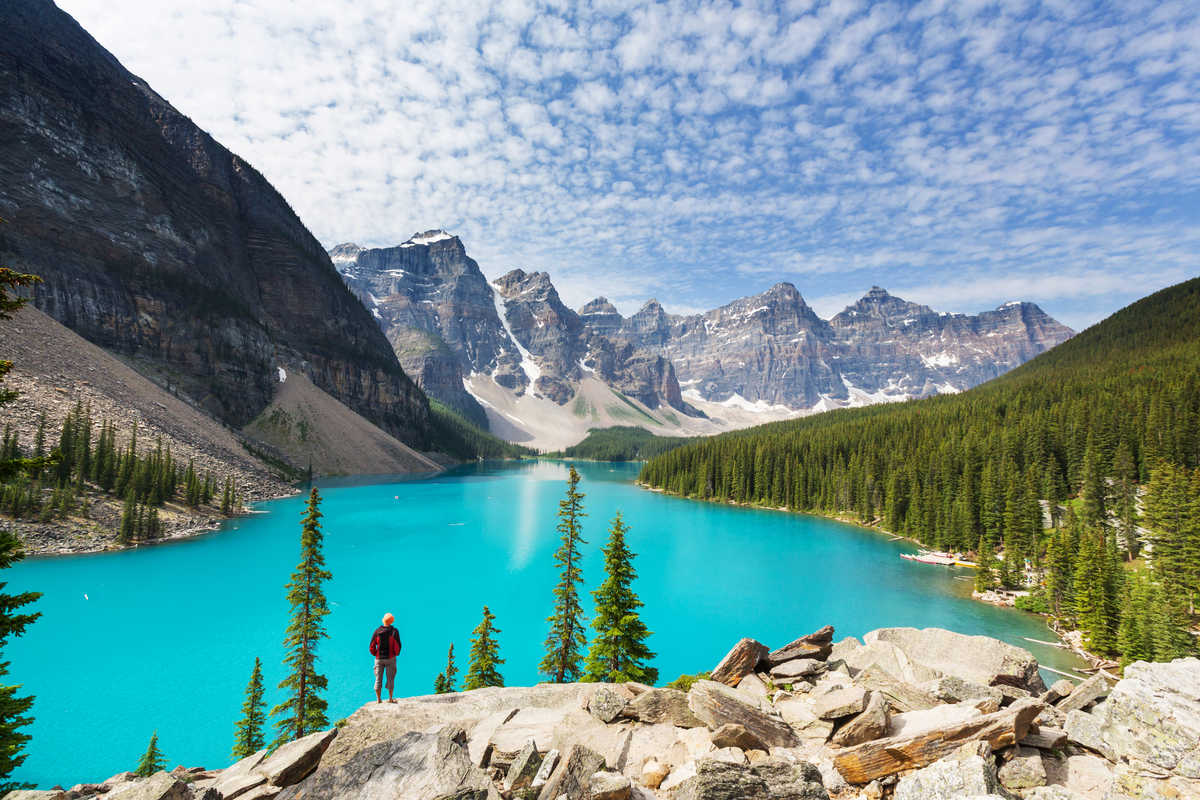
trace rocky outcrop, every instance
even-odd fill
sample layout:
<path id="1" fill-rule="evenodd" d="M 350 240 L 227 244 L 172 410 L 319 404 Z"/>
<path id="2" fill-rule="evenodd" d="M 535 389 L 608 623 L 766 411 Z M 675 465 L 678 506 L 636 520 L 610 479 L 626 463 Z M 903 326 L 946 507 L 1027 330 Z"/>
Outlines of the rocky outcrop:
<path id="1" fill-rule="evenodd" d="M 895 713 L 888 695 L 860 685 L 864 675 L 879 683 L 880 665 L 859 669 L 829 657 L 805 684 L 773 685 L 764 672 L 747 672 L 735 688 L 715 681 L 696 681 L 688 692 L 635 684 L 576 684 L 484 689 L 366 705 L 333 730 L 286 745 L 267 758 L 265 750 L 218 772 L 181 769 L 142 781 L 125 772 L 102 784 L 74 787 L 71 799 L 110 797 L 155 800 L 348 800 L 358 798 L 493 800 L 827 800 L 947 800 L 970 797 L 991 800 L 1100 800 L 1200 797 L 1195 771 L 1200 698 L 1200 659 L 1184 659 L 1168 664 L 1133 664 L 1104 701 L 1068 711 L 1068 719 L 1086 718 L 1108 755 L 1037 727 L 1039 719 L 1076 690 L 1061 685 L 1046 699 L 1023 697 L 1003 707 L 996 695 L 976 691 L 961 678 L 937 680 L 932 688 L 955 702 L 945 702 L 914 686 L 895 695 L 932 698 L 930 708 Z M 839 641 L 832 654 L 859 649 Z M 1009 652 L 1003 662 L 1022 663 Z"/>
<path id="2" fill-rule="evenodd" d="M 156 382 L 237 429 L 254 419 L 274 396 L 278 368 L 305 373 L 322 390 L 410 446 L 429 448 L 428 401 L 403 371 L 371 315 L 344 286 L 323 249 L 272 186 L 253 167 L 220 145 L 120 64 L 50 0 L 6 1 L 0 35 L 0 214 L 0 263 L 44 278 L 34 294 L 37 307 L 91 341 L 122 356 Z"/>

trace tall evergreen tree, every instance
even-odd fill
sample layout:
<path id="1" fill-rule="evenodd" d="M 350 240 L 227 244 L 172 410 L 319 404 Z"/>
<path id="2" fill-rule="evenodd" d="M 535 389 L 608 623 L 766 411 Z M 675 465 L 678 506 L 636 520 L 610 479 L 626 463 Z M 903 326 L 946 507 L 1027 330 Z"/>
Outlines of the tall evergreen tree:
<path id="1" fill-rule="evenodd" d="M 996 583 L 997 560 L 991 546 L 986 537 L 982 537 L 978 549 L 978 565 L 975 576 L 974 587 L 976 592 L 985 592 L 995 587 Z"/>
<path id="2" fill-rule="evenodd" d="M 626 542 L 627 528 L 618 512 L 611 524 L 609 541 L 603 549 L 606 579 L 593 594 L 596 610 L 592 625 L 596 632 L 585 663 L 584 681 L 600 681 L 618 683 L 632 681 L 649 684 L 657 682 L 658 670 L 647 665 L 656 655 L 645 644 L 650 632 L 640 617 L 639 610 L 643 605 L 631 586 L 637 574 L 632 562 L 635 556 Z"/>
<path id="3" fill-rule="evenodd" d="M 454 653 L 454 646 L 452 642 L 448 649 L 446 669 L 436 677 L 434 684 L 435 694 L 451 693 L 456 691 L 454 684 L 458 670 L 455 664 Z"/>
<path id="4" fill-rule="evenodd" d="M 581 533 L 581 520 L 585 515 L 583 508 L 584 494 L 578 491 L 579 475 L 575 468 L 570 466 L 566 496 L 559 504 L 557 531 L 561 537 L 561 544 L 555 555 L 555 563 L 561 570 L 558 584 L 554 588 L 554 613 L 546 619 L 550 624 L 550 631 L 545 642 L 545 654 L 540 665 L 540 671 L 554 682 L 561 683 L 577 680 L 581 673 L 581 664 L 586 643 L 584 616 L 579 594 L 582 581 L 580 545 L 587 544 Z"/>
<path id="5" fill-rule="evenodd" d="M 319 512 L 320 496 L 315 486 L 310 493 L 302 523 L 301 560 L 287 586 L 291 615 L 284 642 L 288 652 L 284 663 L 291 671 L 278 687 L 287 691 L 287 698 L 272 709 L 271 715 L 276 717 L 276 744 L 281 744 L 327 727 L 327 702 L 319 695 L 327 686 L 327 679 L 316 671 L 317 651 L 320 640 L 328 637 L 323 618 L 330 612 L 322 586 L 331 577 L 321 551 L 323 538 L 319 521 L 323 515 Z"/>
<path id="6" fill-rule="evenodd" d="M 22 750 L 31 737 L 21 730 L 34 720 L 29 714 L 34 701 L 33 696 L 18 696 L 21 686 L 8 684 L 5 678 L 8 674 L 9 661 L 0 661 L 0 792 L 17 787 L 7 782 L 14 770 L 22 764 L 26 757 Z M 4 591 L 7 583 L 0 580 L 0 654 L 10 636 L 19 636 L 39 617 L 40 613 L 19 613 L 22 608 L 38 599 L 42 594 L 34 592 L 11 594 Z M 12 530 L 0 530 L 0 571 L 8 568 L 22 557 L 21 542 Z"/>
<path id="7" fill-rule="evenodd" d="M 157 735 L 157 731 L 154 731 L 147 747 L 133 773 L 140 777 L 148 777 L 159 771 L 163 770 L 168 765 L 164 753 L 159 749 Z"/>
<path id="8" fill-rule="evenodd" d="M 504 686 L 504 680 L 498 669 L 498 665 L 503 664 L 505 660 L 499 657 L 499 644 L 493 635 L 502 632 L 494 626 L 495 617 L 485 604 L 481 623 L 474 629 L 469 656 L 469 668 L 464 680 L 464 690 L 471 690 L 491 686 Z"/>
<path id="9" fill-rule="evenodd" d="M 265 747 L 265 736 L 264 729 L 266 721 L 264 699 L 264 688 L 260 657 L 256 657 L 250 679 L 245 691 L 245 699 L 242 706 L 242 717 L 235 725 L 235 741 L 232 754 L 236 760 L 252 755 Z"/>

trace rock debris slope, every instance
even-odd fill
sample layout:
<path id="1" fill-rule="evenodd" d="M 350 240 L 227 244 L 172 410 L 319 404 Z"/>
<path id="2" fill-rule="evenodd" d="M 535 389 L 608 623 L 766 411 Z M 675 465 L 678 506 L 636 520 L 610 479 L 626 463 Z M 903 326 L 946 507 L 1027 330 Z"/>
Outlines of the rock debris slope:
<path id="1" fill-rule="evenodd" d="M 224 148 L 119 63 L 66 14 L 47 0 L 4 0 L 0 30 L 0 215 L 0 263 L 46 280 L 36 291 L 36 306 L 92 342 L 124 356 L 142 372 L 237 429 L 253 419 L 272 401 L 278 367 L 307 374 L 317 387 L 398 438 L 420 449 L 429 446 L 428 401 L 404 373 L 371 315 L 344 286 L 326 253 L 272 186 L 250 165 Z"/>
<path id="2" fill-rule="evenodd" d="M 179 770 L 138 781 L 126 773 L 99 785 L 79 785 L 69 795 L 76 798 L 333 800 L 356 798 L 419 800 L 520 800 L 947 800 L 969 797 L 985 800 L 1117 800 L 1121 798 L 1187 798 L 1200 796 L 1200 659 L 1160 664 L 1135 663 L 1119 683 L 1102 674 L 1076 685 L 1063 680 L 1046 690 L 1030 653 L 997 641 L 939 630 L 887 629 L 835 643 L 829 626 L 773 651 L 752 639 L 740 640 L 706 680 L 696 680 L 687 691 L 634 684 L 575 684 L 487 689 L 365 705 L 336 729 L 310 735 L 268 755 L 264 750 L 221 771 Z M 62 798 L 65 794 L 48 792 L 31 797 Z"/>

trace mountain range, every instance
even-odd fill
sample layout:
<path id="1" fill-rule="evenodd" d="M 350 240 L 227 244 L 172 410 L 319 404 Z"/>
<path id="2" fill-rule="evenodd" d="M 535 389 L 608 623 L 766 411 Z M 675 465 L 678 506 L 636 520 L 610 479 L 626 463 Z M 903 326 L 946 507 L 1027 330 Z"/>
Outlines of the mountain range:
<path id="1" fill-rule="evenodd" d="M 977 315 L 951 314 L 900 299 L 877 287 L 828 321 L 820 318 L 791 283 L 779 283 L 764 292 L 697 315 L 672 315 L 655 299 L 627 318 L 602 296 L 574 311 L 563 303 L 548 273 L 515 269 L 489 282 L 456 235 L 432 229 L 389 248 L 363 248 L 349 242 L 332 248 L 329 255 L 348 286 L 372 312 L 406 370 L 426 392 L 503 437 L 541 447 L 560 447 L 578 441 L 588 428 L 635 423 L 661 433 L 705 434 L 818 411 L 962 391 L 1006 372 L 1073 335 L 1033 303 L 1013 302 Z"/>

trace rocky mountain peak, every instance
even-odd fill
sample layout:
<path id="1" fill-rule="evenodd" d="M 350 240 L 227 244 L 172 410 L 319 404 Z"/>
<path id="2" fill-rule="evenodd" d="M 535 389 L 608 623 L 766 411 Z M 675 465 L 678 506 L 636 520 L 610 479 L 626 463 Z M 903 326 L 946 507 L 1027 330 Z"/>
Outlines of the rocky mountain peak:
<path id="1" fill-rule="evenodd" d="M 354 262 L 357 258 L 358 254 L 365 249 L 354 243 L 343 243 L 337 245 L 328 251 L 332 262 L 340 269 L 341 265 Z"/>
<path id="2" fill-rule="evenodd" d="M 873 286 L 864 296 L 829 321 L 834 328 L 860 325 L 868 321 L 889 323 L 894 322 L 910 325 L 924 316 L 940 316 L 928 306 L 913 303 L 892 295 L 880 286 Z"/>
<path id="3" fill-rule="evenodd" d="M 581 307 L 578 312 L 581 316 L 614 315 L 619 314 L 618 310 L 606 297 L 600 296 L 590 301 Z"/>

